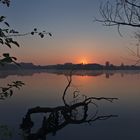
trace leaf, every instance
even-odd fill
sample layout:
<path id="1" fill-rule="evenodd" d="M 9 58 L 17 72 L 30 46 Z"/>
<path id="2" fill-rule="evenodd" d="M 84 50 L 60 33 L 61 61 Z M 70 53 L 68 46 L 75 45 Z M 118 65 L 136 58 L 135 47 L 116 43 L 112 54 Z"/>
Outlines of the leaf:
<path id="1" fill-rule="evenodd" d="M 47 34 L 50 34 L 48 35 L 52 37 L 52 35 L 50 32 Z"/>
<path id="2" fill-rule="evenodd" d="M 13 94 L 13 90 L 10 90 L 10 98 Z"/>
<path id="3" fill-rule="evenodd" d="M 8 32 L 11 33 L 13 33 L 18 34 L 19 32 L 12 29 Z"/>
<path id="4" fill-rule="evenodd" d="M 34 32 L 31 32 L 31 35 L 34 35 Z"/>
<path id="5" fill-rule="evenodd" d="M 3 59 L 3 62 L 8 63 L 12 63 L 13 61 L 11 57 L 7 57 Z"/>
<path id="6" fill-rule="evenodd" d="M 17 58 L 16 57 L 12 57 L 12 59 L 17 60 Z"/>
<path id="7" fill-rule="evenodd" d="M 6 43 L 11 43 L 12 39 L 13 38 L 7 38 L 5 39 Z"/>
<path id="8" fill-rule="evenodd" d="M 8 89 L 9 88 L 2 88 L 2 92 L 6 92 Z"/>
<path id="9" fill-rule="evenodd" d="M 2 30 L 0 30 L 0 37 L 3 37 L 1 38 L 5 37 L 6 37 L 6 36 Z"/>
<path id="10" fill-rule="evenodd" d="M 11 45 L 9 43 L 5 42 L 6 45 L 10 48 L 11 48 Z"/>
<path id="11" fill-rule="evenodd" d="M 3 44 L 5 43 L 3 41 L 0 37 L 0 43 Z"/>
<path id="12" fill-rule="evenodd" d="M 12 28 L 9 32 L 9 33 L 13 33 L 14 31 Z"/>
<path id="13" fill-rule="evenodd" d="M 17 47 L 21 47 L 20 46 L 18 43 L 18 42 L 12 40 L 11 42 L 17 46 Z"/>
<path id="14" fill-rule="evenodd" d="M 0 18 L 0 22 L 4 21 L 4 20 L 6 17 L 5 16 L 1 16 Z"/>
<path id="15" fill-rule="evenodd" d="M 18 34 L 19 32 L 18 31 L 14 31 L 13 33 Z"/>
<path id="16" fill-rule="evenodd" d="M 6 57 L 10 57 L 9 53 L 4 53 L 3 56 Z"/>
<path id="17" fill-rule="evenodd" d="M 42 34 L 39 36 L 42 38 L 45 36 Z"/>
<path id="18" fill-rule="evenodd" d="M 3 29 L 3 32 L 9 33 L 8 32 L 9 29 Z"/>
<path id="19" fill-rule="evenodd" d="M 10 5 L 10 3 L 8 2 L 6 4 L 8 8 Z"/>
<path id="20" fill-rule="evenodd" d="M 44 37 L 44 34 L 40 32 L 38 35 L 42 38 Z"/>
<path id="21" fill-rule="evenodd" d="M 35 33 L 37 30 L 37 28 L 34 28 Z"/>
<path id="22" fill-rule="evenodd" d="M 6 26 L 10 27 L 9 23 L 5 22 L 4 21 L 5 25 L 8 25 Z"/>
<path id="23" fill-rule="evenodd" d="M 8 8 L 10 5 L 10 0 L 3 0 L 2 3 L 7 5 Z"/>

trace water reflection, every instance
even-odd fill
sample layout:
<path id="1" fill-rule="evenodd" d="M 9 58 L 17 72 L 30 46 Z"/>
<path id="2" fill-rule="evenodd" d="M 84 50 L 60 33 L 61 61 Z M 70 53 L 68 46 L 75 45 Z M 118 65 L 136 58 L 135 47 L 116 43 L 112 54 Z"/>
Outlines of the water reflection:
<path id="1" fill-rule="evenodd" d="M 53 137 L 49 134 L 55 134 L 54 132 L 58 130 L 50 130 L 50 132 L 45 134 L 48 140 L 66 140 L 64 139 L 72 140 L 70 139 L 77 140 L 77 139 L 84 140 L 90 140 L 94 139 L 101 140 L 106 138 L 109 140 L 133 140 L 131 139 L 139 140 L 140 118 L 140 93 L 139 95 L 140 87 L 139 85 L 140 81 L 140 75 L 138 71 L 127 71 L 122 78 L 120 73 L 115 73 L 107 79 L 105 74 L 98 76 L 85 76 L 73 75 L 71 87 L 68 88 L 67 93 L 65 97 L 66 103 L 70 106 L 85 100 L 86 96 L 89 97 L 117 97 L 120 99 L 118 101 L 112 104 L 104 100 L 93 100 L 98 107 L 91 103 L 88 106 L 87 116 L 86 120 L 91 118 L 95 115 L 97 110 L 97 116 L 103 116 L 115 114 L 120 116 L 116 118 L 111 118 L 105 121 L 95 121 L 89 126 L 87 122 L 79 123 L 78 125 L 74 124 L 68 122 L 68 123 L 63 129 L 59 129 L 59 133 Z M 20 134 L 21 130 L 19 128 L 19 125 L 22 124 L 22 118 L 24 117 L 25 121 L 28 117 L 32 120 L 29 121 L 30 130 L 29 134 L 23 131 L 25 135 L 26 133 L 24 140 L 27 136 L 36 135 L 44 126 L 43 121 L 48 123 L 47 127 L 52 127 L 51 124 L 58 120 L 60 126 L 64 121 L 68 121 L 63 117 L 63 114 L 59 111 L 59 117 L 53 120 L 51 116 L 53 116 L 53 112 L 43 113 L 38 112 L 27 115 L 30 109 L 36 109 L 36 105 L 43 109 L 48 107 L 52 109 L 59 107 L 63 107 L 63 109 L 67 110 L 68 106 L 64 104 L 62 96 L 64 88 L 67 83 L 66 79 L 66 75 L 62 74 L 42 73 L 36 73 L 28 72 L 33 74 L 30 75 L 23 72 L 21 76 L 19 75 L 10 75 L 6 78 L 0 78 L 1 86 L 7 85 L 7 83 L 11 83 L 13 80 L 20 80 L 25 82 L 27 86 L 23 86 L 20 90 L 15 90 L 15 91 L 11 98 L 6 98 L 6 100 L 0 100 L 0 126 L 5 126 L 8 128 L 8 133 L 12 133 L 12 137 L 7 138 L 10 140 L 23 140 Z M 84 106 L 71 109 L 71 116 L 69 112 L 70 111 L 66 111 L 66 116 L 68 115 L 69 119 L 80 120 L 84 117 Z M 7 130 L 5 127 L 0 130 L 0 140 L 4 140 L 8 137 L 4 135 Z M 49 118 L 52 120 L 50 124 L 48 121 Z M 73 94 L 75 90 L 77 92 Z"/>
<path id="2" fill-rule="evenodd" d="M 76 71 L 75 71 L 73 75 L 80 76 L 95 76 L 93 77 L 98 76 L 105 75 L 105 76 L 107 79 L 116 74 L 120 74 L 121 78 L 122 77 L 125 75 L 131 74 L 132 75 L 140 74 L 140 70 L 78 70 Z M 11 70 L 7 71 L 9 70 L 4 71 L 0 71 L 0 78 L 2 79 L 12 75 L 15 76 L 13 75 L 20 76 L 32 76 L 37 73 L 49 73 L 59 75 L 69 75 L 70 71 L 71 70 L 43 70 L 45 69 L 41 70 L 42 69 L 38 70 L 23 70 L 17 69 L 19 70 L 14 71 L 16 70 Z"/>
<path id="3" fill-rule="evenodd" d="M 23 133 L 24 139 L 29 140 L 46 140 L 47 135 L 51 133 L 54 135 L 55 135 L 57 131 L 62 129 L 68 125 L 71 124 L 76 124 L 89 123 L 89 124 L 97 120 L 106 120 L 113 117 L 117 117 L 117 115 L 111 115 L 113 114 L 105 115 L 99 115 L 98 112 L 98 106 L 96 103 L 97 100 L 105 100 L 111 102 L 113 102 L 113 100 L 117 100 L 117 98 L 111 98 L 99 97 L 101 98 L 93 97 L 88 97 L 85 95 L 80 96 L 80 92 L 79 90 L 75 90 L 72 92 L 73 98 L 73 100 L 69 102 L 66 99 L 67 92 L 70 87 L 72 83 L 72 73 L 69 74 L 71 75 L 67 75 L 68 84 L 64 90 L 62 97 L 63 104 L 62 106 L 50 107 L 37 107 L 28 109 L 28 110 L 25 116 L 22 121 L 22 123 L 20 126 L 20 127 L 23 131 Z M 35 123 L 32 119 L 32 115 L 38 114 L 42 114 L 43 113 L 42 117 L 41 126 L 33 134 L 32 130 Z"/>

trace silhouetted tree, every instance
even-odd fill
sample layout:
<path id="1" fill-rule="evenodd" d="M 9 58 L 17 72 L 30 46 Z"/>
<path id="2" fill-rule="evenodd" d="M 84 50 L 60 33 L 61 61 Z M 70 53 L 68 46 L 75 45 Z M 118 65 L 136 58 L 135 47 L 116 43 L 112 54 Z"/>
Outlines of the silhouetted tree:
<path id="1" fill-rule="evenodd" d="M 140 1 L 138 0 L 115 0 L 115 3 L 111 1 L 107 1 L 106 3 L 100 5 L 100 9 L 99 10 L 102 17 L 102 19 L 95 19 L 98 21 L 103 23 L 103 25 L 108 26 L 116 26 L 118 27 L 118 31 L 120 32 L 119 30 L 120 26 L 125 26 L 134 27 L 139 29 L 140 27 Z M 140 34 L 138 34 L 137 37 L 140 37 Z"/>
<path id="2" fill-rule="evenodd" d="M 117 26 L 118 32 L 122 37 L 122 35 L 120 31 L 120 27 L 123 26 L 129 26 L 127 27 L 136 29 L 136 31 L 134 33 L 134 37 L 137 39 L 138 43 L 136 43 L 137 49 L 137 51 L 136 52 L 131 49 L 129 49 L 132 54 L 133 52 L 133 56 L 135 56 L 139 59 L 136 60 L 136 64 L 140 62 L 139 48 L 140 38 L 140 1 L 138 0 L 118 0 L 112 1 L 110 0 L 100 5 L 99 11 L 102 18 L 101 19 L 95 18 L 95 22 L 96 21 L 103 23 L 103 25 L 108 26 Z"/>
<path id="3" fill-rule="evenodd" d="M 12 96 L 13 94 L 13 88 L 19 89 L 24 85 L 26 85 L 21 81 L 15 81 L 10 84 L 6 84 L 8 85 L 5 87 L 0 87 L 0 91 L 1 89 L 0 94 L 0 100 L 5 100 L 7 98 Z"/>
<path id="4" fill-rule="evenodd" d="M 6 17 L 2 15 L 0 17 L 0 43 L 2 46 L 8 46 L 10 49 L 12 46 L 13 45 L 17 45 L 15 46 L 20 47 L 20 45 L 14 38 L 14 37 L 21 36 L 32 35 L 36 35 L 36 34 L 40 36 L 42 38 L 46 35 L 52 36 L 53 35 L 49 32 L 43 31 L 39 31 L 37 30 L 39 29 L 35 28 L 31 31 L 27 33 L 21 33 L 18 31 L 12 28 L 11 28 L 10 24 L 6 21 Z M 17 61 L 16 57 L 12 57 L 8 54 L 10 53 L 5 53 L 7 54 L 3 54 L 3 57 L 5 58 L 1 59 L 0 60 L 0 64 L 4 65 L 2 64 L 6 63 L 12 63 L 14 62 L 15 64 L 16 59 Z M 0 5 L 1 3 L 6 5 L 8 7 L 10 6 L 10 2 L 12 1 L 9 0 L 0 0 Z"/>
<path id="5" fill-rule="evenodd" d="M 18 31 L 12 28 L 11 28 L 10 24 L 6 21 L 6 17 L 2 15 L 0 17 L 0 45 L 4 47 L 6 47 L 6 46 L 10 48 L 14 45 L 18 47 L 20 47 L 20 44 L 13 38 L 19 36 L 36 35 L 40 36 L 42 38 L 46 35 L 52 36 L 53 35 L 49 32 L 43 31 L 38 31 L 37 27 L 36 29 L 35 27 L 31 32 L 25 33 L 21 33 Z M 9 87 L 1 87 L 0 90 L 1 90 L 0 93 L 0 99 L 5 99 L 9 95 L 11 96 L 13 92 L 12 88 L 15 87 L 19 88 L 20 85 L 20 88 L 23 84 L 24 83 L 20 81 L 16 81 L 12 83 L 16 84 L 14 86 L 10 84 L 6 85 Z M 8 53 L 3 53 L 2 56 L 4 58 L 0 58 L 0 65 L 4 66 L 4 65 L 11 63 L 15 64 L 19 66 L 21 66 L 16 62 L 17 60 L 17 58 L 12 56 Z M 10 2 L 12 1 L 9 0 L 0 0 L 0 4 L 3 4 L 7 6 L 8 7 L 10 6 Z"/>
<path id="6" fill-rule="evenodd" d="M 96 103 L 97 100 L 105 100 L 111 102 L 113 102 L 113 100 L 117 100 L 117 98 L 111 98 L 99 97 L 101 98 L 93 97 L 88 97 L 84 95 L 80 96 L 80 91 L 77 91 L 77 90 L 72 93 L 73 97 L 73 101 L 72 101 L 69 103 L 66 99 L 67 92 L 72 82 L 72 71 L 69 76 L 67 76 L 68 83 L 63 93 L 62 98 L 64 105 L 55 107 L 37 107 L 29 109 L 28 109 L 27 113 L 23 119 L 21 124 L 20 127 L 21 128 L 23 132 L 23 136 L 24 136 L 26 140 L 46 140 L 46 136 L 51 133 L 54 135 L 55 135 L 57 131 L 61 129 L 70 124 L 76 124 L 89 123 L 89 124 L 97 120 L 104 120 L 108 119 L 112 117 L 117 117 L 117 115 L 98 115 L 98 106 Z M 34 125 L 36 123 L 32 121 L 32 116 L 33 114 L 37 114 L 39 113 L 45 113 L 45 114 L 42 119 L 42 124 L 40 128 L 35 132 L 33 134 L 32 129 Z M 93 110 L 94 108 L 94 112 L 92 109 L 92 115 L 89 109 L 91 106 Z"/>

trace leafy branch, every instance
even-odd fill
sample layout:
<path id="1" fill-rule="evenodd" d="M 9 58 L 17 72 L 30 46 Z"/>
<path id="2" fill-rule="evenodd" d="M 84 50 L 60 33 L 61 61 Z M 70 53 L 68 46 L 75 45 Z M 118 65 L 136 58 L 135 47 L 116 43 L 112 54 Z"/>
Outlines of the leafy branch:
<path id="1" fill-rule="evenodd" d="M 0 0 L 0 4 L 1 3 L 7 6 L 8 8 L 10 5 L 10 1 L 12 0 Z"/>
<path id="2" fill-rule="evenodd" d="M 4 66 L 4 65 L 9 63 L 13 63 L 19 66 L 21 66 L 16 62 L 17 58 L 15 57 L 9 55 L 11 54 L 7 53 L 4 53 L 3 56 L 5 58 L 0 59 L 0 65 Z"/>
<path id="3" fill-rule="evenodd" d="M 24 85 L 26 85 L 21 81 L 15 81 L 10 84 L 6 84 L 8 85 L 5 87 L 0 87 L 0 98 L 1 100 L 5 100 L 7 98 L 12 96 L 13 94 L 13 88 L 19 89 Z"/>
<path id="4" fill-rule="evenodd" d="M 52 37 L 52 33 L 48 32 L 44 30 L 44 31 L 39 31 L 37 28 L 34 28 L 31 32 L 27 32 L 27 33 L 20 33 L 20 32 L 11 28 L 10 24 L 6 21 L 6 17 L 5 16 L 0 16 L 0 43 L 2 46 L 6 46 L 10 48 L 12 48 L 13 45 L 15 45 L 15 46 L 20 47 L 20 44 L 15 40 L 14 37 L 28 36 L 27 35 L 38 35 L 39 37 L 44 38 L 45 36 L 49 36 Z M 1 3 L 6 4 L 7 6 L 9 6 L 10 2 L 9 0 L 0 0 Z M 13 58 L 12 57 L 8 57 L 9 60 L 10 60 L 11 63 L 11 60 L 13 60 L 13 59 L 16 60 L 14 56 Z M 4 62 L 4 60 L 7 60 L 7 59 L 3 59 L 2 62 Z M 5 56 L 4 56 L 5 54 L 3 54 L 4 58 Z M 12 58 L 12 59 L 9 59 L 9 58 Z M 7 62 L 7 61 L 6 61 Z"/>

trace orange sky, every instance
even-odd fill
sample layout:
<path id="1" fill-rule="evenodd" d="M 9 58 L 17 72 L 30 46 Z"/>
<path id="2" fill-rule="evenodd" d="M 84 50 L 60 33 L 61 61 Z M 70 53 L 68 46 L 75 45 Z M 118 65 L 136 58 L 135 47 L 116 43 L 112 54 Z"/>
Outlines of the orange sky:
<path id="1" fill-rule="evenodd" d="M 114 64 L 118 64 L 125 63 L 133 64 L 132 61 L 125 60 L 131 56 L 126 47 L 135 47 L 133 43 L 131 46 L 131 37 L 126 36 L 122 37 L 118 34 L 117 29 L 113 27 L 111 28 L 105 27 L 101 24 L 97 22 L 93 22 L 93 17 L 99 17 L 99 4 L 100 4 L 98 0 L 86 0 L 88 1 L 74 0 L 64 1 L 60 3 L 56 1 L 50 1 L 46 0 L 42 2 L 36 1 L 33 3 L 28 1 L 28 6 L 25 1 L 21 1 L 15 0 L 9 8 L 1 8 L 0 12 L 7 17 L 8 22 L 11 26 L 11 28 L 15 28 L 23 33 L 32 31 L 35 26 L 39 31 L 45 30 L 51 32 L 53 35 L 53 37 L 46 37 L 42 39 L 38 36 L 18 37 L 14 39 L 19 42 L 21 46 L 20 48 L 14 47 L 10 49 L 6 47 L 1 48 L 1 52 L 4 53 L 10 52 L 12 56 L 16 56 L 19 62 L 31 62 L 42 65 L 62 63 L 70 62 L 75 63 L 82 63 L 83 61 L 86 63 L 99 63 L 104 64 L 107 60 Z"/>
<path id="2" fill-rule="evenodd" d="M 10 51 L 12 55 L 17 57 L 20 62 L 32 62 L 36 64 L 44 65 L 48 64 L 67 63 L 65 62 L 80 63 L 84 62 L 87 63 L 99 63 L 103 64 L 107 61 L 109 61 L 112 63 L 117 64 L 121 64 L 121 62 L 128 63 L 123 57 L 125 53 L 126 49 L 126 48 L 121 47 L 124 42 L 120 40 L 120 42 L 116 44 L 116 40 L 109 41 L 109 43 L 107 39 L 102 39 L 102 42 L 97 39 L 88 38 L 88 39 L 77 38 L 75 39 L 66 39 L 60 40 L 48 38 L 49 39 L 38 39 L 32 38 L 32 41 L 27 38 L 20 40 L 21 47 L 19 48 L 14 47 L 13 49 L 8 49 L 8 53 Z M 7 48 L 2 50 L 5 51 L 3 52 L 7 51 Z"/>

